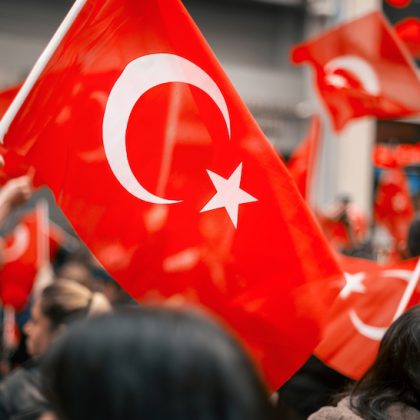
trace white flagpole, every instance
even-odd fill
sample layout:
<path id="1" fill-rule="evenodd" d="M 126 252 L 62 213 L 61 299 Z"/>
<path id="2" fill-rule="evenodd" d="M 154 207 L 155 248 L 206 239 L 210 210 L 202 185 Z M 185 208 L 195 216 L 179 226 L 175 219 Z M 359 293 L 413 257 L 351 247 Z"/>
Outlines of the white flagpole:
<path id="1" fill-rule="evenodd" d="M 34 296 L 36 296 L 47 286 L 53 282 L 53 272 L 50 260 L 49 223 L 49 211 L 48 202 L 44 199 L 38 202 L 36 206 L 37 230 L 37 274 L 34 281 L 33 292 Z"/>
<path id="2" fill-rule="evenodd" d="M 43 268 L 46 264 L 50 262 L 49 229 L 49 210 L 48 203 L 44 198 L 38 202 L 36 207 L 37 229 L 37 263 L 38 271 Z"/>
<path id="3" fill-rule="evenodd" d="M 419 258 L 414 271 L 412 275 L 409 280 L 408 284 L 399 304 L 399 305 L 395 314 L 393 320 L 394 321 L 404 312 L 418 284 L 420 277 L 420 256 Z"/>
<path id="4" fill-rule="evenodd" d="M 18 93 L 1 120 L 0 121 L 0 143 L 3 143 L 3 139 L 16 115 L 51 58 L 54 53 L 72 24 L 87 1 L 88 0 L 76 0 L 69 12 L 53 36 L 45 49 L 36 62 Z"/>

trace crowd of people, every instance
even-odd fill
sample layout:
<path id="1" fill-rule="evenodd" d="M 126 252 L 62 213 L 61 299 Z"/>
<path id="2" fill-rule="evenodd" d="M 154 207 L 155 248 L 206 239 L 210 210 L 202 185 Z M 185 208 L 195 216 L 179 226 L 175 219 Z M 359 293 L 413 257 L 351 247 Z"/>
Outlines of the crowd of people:
<path id="1" fill-rule="evenodd" d="M 324 364 L 313 355 L 299 372 L 275 394 L 268 388 L 244 349 L 225 329 L 195 308 L 147 307 L 137 304 L 120 288 L 85 248 L 81 247 L 76 250 L 59 249 L 53 265 L 53 274 L 46 286 L 34 288 L 24 311 L 29 314 L 20 325 L 21 341 L 8 356 L 9 369 L 2 369 L 3 377 L 0 383 L 0 419 L 83 420 L 141 419 L 146 420 L 262 420 L 277 419 L 344 420 L 367 419 L 371 420 L 420 419 L 420 376 L 418 367 L 420 358 L 420 306 L 414 306 L 394 322 L 383 338 L 376 360 L 360 381 L 352 381 Z M 0 224 L 5 222 L 14 209 L 31 196 L 30 178 L 22 177 L 8 182 L 0 191 Z M 419 240 L 420 220 L 415 220 L 411 227 L 407 243 L 409 256 L 419 255 Z M 340 214 L 340 220 L 345 220 L 345 229 L 349 229 L 349 220 Z"/>

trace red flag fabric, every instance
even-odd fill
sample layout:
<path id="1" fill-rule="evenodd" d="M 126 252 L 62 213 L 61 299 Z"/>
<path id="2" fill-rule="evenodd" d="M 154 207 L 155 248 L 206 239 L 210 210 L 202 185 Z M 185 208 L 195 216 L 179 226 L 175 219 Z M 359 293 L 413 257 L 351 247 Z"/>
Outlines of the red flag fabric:
<path id="1" fill-rule="evenodd" d="M 178 0 L 88 0 L 45 69 L 5 136 L 5 146 L 20 152 L 36 169 L 35 180 L 49 185 L 61 207 L 78 233 L 105 268 L 135 299 L 147 302 L 170 298 L 200 305 L 220 317 L 242 340 L 258 362 L 271 386 L 276 389 L 305 361 L 318 341 L 323 319 L 336 292 L 336 278 L 341 272 L 318 228 L 276 152 L 266 139 L 234 89 L 199 31 Z"/>
<path id="2" fill-rule="evenodd" d="M 17 94 L 21 86 L 22 85 L 17 85 L 19 86 L 14 86 L 6 89 L 2 91 L 0 91 L 0 119 L 2 118 L 11 103 Z"/>
<path id="3" fill-rule="evenodd" d="M 20 310 L 24 308 L 27 302 L 33 286 L 39 268 L 38 263 L 40 248 L 41 222 L 36 211 L 33 211 L 26 214 L 12 232 L 4 238 L 2 246 L 2 267 L 0 267 L 0 297 L 2 304 L 11 306 L 16 310 Z M 49 231 L 49 241 L 50 257 L 52 259 L 58 249 L 59 244 L 63 242 L 63 237 L 60 231 L 55 227 L 50 224 Z"/>
<path id="4" fill-rule="evenodd" d="M 314 168 L 316 164 L 318 155 L 321 131 L 321 118 L 316 114 L 311 121 L 307 136 L 294 152 L 287 163 L 287 167 L 293 178 L 303 198 L 307 201 L 310 196 L 313 184 Z"/>
<path id="5" fill-rule="evenodd" d="M 351 120 L 365 116 L 375 116 L 379 118 L 395 118 L 420 113 L 420 82 L 413 64 L 408 54 L 403 47 L 401 42 L 380 12 L 373 12 L 358 19 L 345 23 L 295 47 L 292 52 L 292 62 L 297 63 L 308 62 L 314 68 L 318 92 L 325 105 L 335 129 L 340 130 Z"/>
<path id="6" fill-rule="evenodd" d="M 402 40 L 413 57 L 417 59 L 420 58 L 420 19 L 416 17 L 409 17 L 395 24 L 395 30 L 401 40 Z"/>
<path id="7" fill-rule="evenodd" d="M 21 176 L 27 174 L 29 170 L 28 166 L 24 159 L 12 151 L 8 150 L 1 145 L 0 146 L 0 154 L 4 161 L 4 166 L 0 168 L 0 185 L 2 185 L 10 179 L 12 178 Z M 19 86 L 14 86 L 0 92 L 0 120 L 17 94 L 21 86 L 22 85 L 17 85 Z"/>
<path id="8" fill-rule="evenodd" d="M 402 250 L 404 250 L 409 226 L 414 216 L 414 211 L 409 189 L 404 170 L 400 168 L 386 169 L 380 174 L 374 206 L 374 217 L 376 222 L 386 228 L 394 239 L 396 248 Z"/>
<path id="9" fill-rule="evenodd" d="M 349 377 L 356 380 L 360 379 L 375 359 L 381 338 L 392 322 L 409 280 L 416 265 L 417 259 L 401 261 L 395 264 L 382 266 L 372 261 L 349 257 L 340 256 L 339 260 L 343 269 L 346 273 L 346 282 L 333 306 L 329 324 L 326 328 L 324 338 L 314 352 L 325 364 Z M 417 286 L 416 290 L 406 309 L 420 303 L 420 286 Z"/>

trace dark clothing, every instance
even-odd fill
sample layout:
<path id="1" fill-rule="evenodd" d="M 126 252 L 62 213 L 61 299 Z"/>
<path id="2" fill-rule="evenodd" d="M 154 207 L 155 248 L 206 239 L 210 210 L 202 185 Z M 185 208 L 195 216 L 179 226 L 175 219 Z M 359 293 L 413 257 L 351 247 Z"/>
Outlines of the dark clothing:
<path id="1" fill-rule="evenodd" d="M 279 406 L 284 412 L 281 418 L 287 420 L 306 420 L 309 415 L 325 405 L 329 404 L 337 393 L 345 390 L 351 382 L 351 380 L 330 368 L 315 356 L 311 356 L 298 372 L 285 384 L 278 390 L 279 400 Z"/>
<path id="2" fill-rule="evenodd" d="M 0 383 L 0 420 L 34 420 L 39 418 L 41 414 L 45 412 L 48 408 L 47 402 L 41 392 L 41 377 L 38 363 L 29 360 L 24 366 L 15 370 Z"/>

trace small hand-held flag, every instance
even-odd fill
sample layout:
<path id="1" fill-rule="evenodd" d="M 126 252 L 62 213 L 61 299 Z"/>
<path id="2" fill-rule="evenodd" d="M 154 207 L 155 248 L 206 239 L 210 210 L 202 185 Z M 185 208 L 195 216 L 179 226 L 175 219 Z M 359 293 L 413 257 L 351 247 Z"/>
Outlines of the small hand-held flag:
<path id="1" fill-rule="evenodd" d="M 0 268 L 0 300 L 5 305 L 9 305 L 16 310 L 22 310 L 27 303 L 35 282 L 38 272 L 47 262 L 50 263 L 63 239 L 63 234 L 55 227 L 49 225 L 49 221 L 44 221 L 42 212 L 39 211 L 41 205 L 45 205 L 40 202 L 35 210 L 26 213 L 20 222 L 16 226 L 13 231 L 3 239 L 1 252 L 2 256 L 2 265 Z"/>

